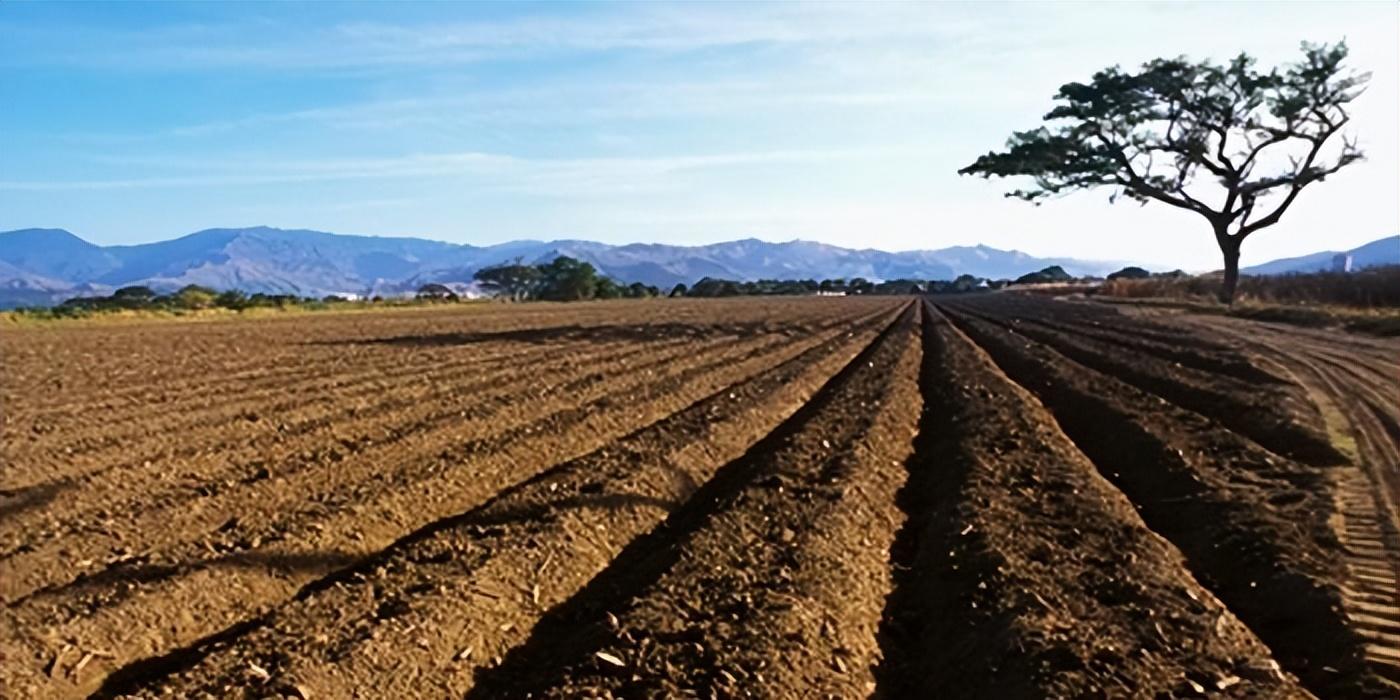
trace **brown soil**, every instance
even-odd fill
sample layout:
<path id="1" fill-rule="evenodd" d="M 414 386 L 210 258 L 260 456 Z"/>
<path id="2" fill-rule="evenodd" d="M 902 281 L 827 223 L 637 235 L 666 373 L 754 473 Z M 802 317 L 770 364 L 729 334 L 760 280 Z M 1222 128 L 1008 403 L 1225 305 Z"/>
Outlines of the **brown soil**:
<path id="1" fill-rule="evenodd" d="M 893 502 L 917 416 L 917 315 L 912 307 L 903 320 L 860 356 L 797 415 L 720 472 L 710 488 L 625 553 L 587 589 L 569 601 L 476 689 L 476 697 L 509 697 L 531 687 L 552 698 L 603 694 L 627 697 L 730 696 L 758 688 L 800 688 L 815 696 L 855 697 L 873 689 L 872 669 L 880 657 L 875 632 L 890 583 L 884 556 L 901 519 Z"/>
<path id="2" fill-rule="evenodd" d="M 1318 465 L 1336 465 L 1345 459 L 1329 441 L 1320 414 L 1305 392 L 1295 384 L 1234 377 L 1190 367 L 1176 360 L 1164 359 L 1119 342 L 1089 338 L 1077 331 L 1068 333 L 1063 328 L 1067 309 L 1083 313 L 1070 304 L 1027 304 L 1025 300 L 1009 295 L 997 295 L 958 308 L 1011 329 L 1024 336 L 1047 345 L 1070 359 L 1115 377 L 1197 413 L 1210 417 L 1278 454 Z"/>
<path id="3" fill-rule="evenodd" d="M 350 571 L 316 583 L 253 629 L 155 665 L 167 675 L 176 664 L 190 664 L 177 678 L 163 681 L 160 692 L 187 695 L 202 691 L 225 696 L 240 686 L 254 696 L 278 686 L 315 688 L 318 695 L 347 696 L 356 688 L 378 685 L 388 695 L 455 695 L 470 687 L 474 671 L 524 639 L 542 611 L 577 591 L 633 538 L 655 525 L 711 476 L 718 467 L 804 402 L 817 385 L 870 339 L 887 317 L 880 322 L 828 337 L 768 371 L 722 389 L 661 420 L 506 491 L 478 509 L 430 525 Z M 247 675 L 252 662 L 275 674 L 262 684 Z M 108 685 L 112 693 L 141 680 L 138 674 L 128 674 Z M 401 671 L 390 676 L 386 663 Z"/>
<path id="4" fill-rule="evenodd" d="M 1011 378 L 1032 391 L 1049 407 L 1063 430 L 1110 481 L 1133 500 L 1147 525 L 1181 548 L 1194 575 L 1224 602 L 1271 648 L 1284 668 L 1298 675 L 1307 687 L 1325 697 L 1389 696 L 1385 681 L 1364 663 L 1364 641 L 1342 610 L 1344 571 L 1342 549 L 1331 522 L 1336 514 L 1330 469 L 1293 462 L 1267 451 L 1201 415 L 1080 364 L 1046 346 L 957 310 L 977 303 L 964 302 L 949 308 L 951 318 L 993 357 Z"/>
<path id="5" fill-rule="evenodd" d="M 640 697 L 1308 697 L 1394 697 L 1400 687 L 1400 536 L 1393 506 L 1400 495 L 1400 345 L 1229 319 L 1114 311 L 1094 304 L 993 295 L 955 300 L 942 312 L 897 298 L 805 298 L 499 305 L 215 322 L 76 325 L 15 329 L 0 336 L 0 656 L 0 697 Z"/>
<path id="6" fill-rule="evenodd" d="M 894 551 L 898 595 L 891 598 L 884 631 L 885 645 L 893 651 L 882 670 L 884 698 L 914 697 L 933 687 L 946 697 L 1155 697 L 1193 695 L 1193 685 L 1237 697 L 1306 697 L 1293 680 L 1275 672 L 1268 650 L 1227 608 L 1187 573 L 1180 553 L 1145 527 L 1130 501 L 1097 473 L 1093 464 L 1059 431 L 1051 414 L 1025 390 L 1011 382 L 975 345 L 934 312 L 926 329 L 922 382 L 926 403 L 917 452 L 900 503 L 911 516 Z M 1231 686 L 1221 679 L 1241 679 Z"/>

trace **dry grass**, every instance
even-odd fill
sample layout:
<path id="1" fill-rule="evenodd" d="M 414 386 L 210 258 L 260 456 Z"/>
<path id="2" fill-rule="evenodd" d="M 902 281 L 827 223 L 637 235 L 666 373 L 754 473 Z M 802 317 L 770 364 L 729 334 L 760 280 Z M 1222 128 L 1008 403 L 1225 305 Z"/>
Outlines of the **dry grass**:
<path id="1" fill-rule="evenodd" d="M 1237 289 L 1237 303 L 1251 303 L 1332 306 L 1366 309 L 1383 308 L 1400 308 L 1400 266 L 1386 266 L 1349 273 L 1324 272 L 1274 276 L 1241 276 Z M 1123 298 L 1214 299 L 1219 292 L 1221 280 L 1218 274 L 1191 277 L 1132 280 L 1115 280 L 1104 283 L 1098 293 L 1103 296 Z"/>

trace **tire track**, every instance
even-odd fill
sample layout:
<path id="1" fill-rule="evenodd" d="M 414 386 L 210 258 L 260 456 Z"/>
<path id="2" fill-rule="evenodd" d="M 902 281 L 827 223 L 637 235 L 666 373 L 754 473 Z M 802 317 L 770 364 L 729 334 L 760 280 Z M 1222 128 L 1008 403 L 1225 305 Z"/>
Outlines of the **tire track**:
<path id="1" fill-rule="evenodd" d="M 1347 573 L 1342 599 L 1350 623 L 1365 640 L 1365 661 L 1376 674 L 1390 683 L 1391 692 L 1400 695 L 1400 520 L 1394 494 L 1400 493 L 1396 478 L 1400 473 L 1400 446 L 1395 439 L 1399 411 L 1392 402 L 1387 405 L 1378 386 L 1354 367 L 1336 360 L 1337 350 L 1314 343 L 1276 344 L 1247 333 L 1247 326 L 1204 323 L 1238 339 L 1268 361 L 1277 364 L 1307 390 L 1324 417 L 1333 440 L 1349 458 L 1349 464 L 1337 472 L 1333 491 L 1338 513 L 1334 526 L 1344 548 Z M 1395 394 L 1400 396 L 1399 376 L 1386 382 Z"/>

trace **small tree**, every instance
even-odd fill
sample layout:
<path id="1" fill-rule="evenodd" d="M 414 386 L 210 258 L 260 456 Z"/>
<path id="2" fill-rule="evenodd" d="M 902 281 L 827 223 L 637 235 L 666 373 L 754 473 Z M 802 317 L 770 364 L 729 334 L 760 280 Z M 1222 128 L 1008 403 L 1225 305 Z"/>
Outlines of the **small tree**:
<path id="1" fill-rule="evenodd" d="M 687 295 L 688 289 L 686 285 L 682 283 L 677 283 L 672 289 L 669 295 L 671 298 L 683 297 Z"/>
<path id="2" fill-rule="evenodd" d="M 154 302 L 158 296 L 151 288 L 144 286 L 127 286 L 118 289 L 113 292 L 110 298 L 116 305 L 131 308 L 143 307 L 148 306 Z"/>
<path id="3" fill-rule="evenodd" d="M 1224 259 L 1223 302 L 1233 302 L 1241 244 L 1250 234 L 1277 223 L 1305 186 L 1322 180 L 1364 157 L 1354 141 L 1343 136 L 1340 148 L 1328 158 L 1323 148 L 1350 121 L 1346 106 L 1360 94 L 1369 77 L 1342 68 L 1348 52 L 1344 42 L 1333 46 L 1303 43 L 1303 61 L 1264 73 L 1255 69 L 1255 60 L 1243 53 L 1224 66 L 1178 58 L 1153 60 L 1132 74 L 1115 67 L 1098 72 L 1088 84 L 1070 83 L 1061 87 L 1055 98 L 1060 103 L 1043 118 L 1058 125 L 1013 134 L 1004 153 L 990 152 L 958 172 L 986 177 L 1031 176 L 1035 187 L 1006 195 L 1034 202 L 1063 193 L 1106 186 L 1117 189 L 1110 202 L 1122 195 L 1144 204 L 1155 201 L 1197 213 L 1209 221 Z M 1215 181 L 1214 197 L 1203 195 L 1201 181 Z M 1261 201 L 1276 194 L 1282 198 L 1265 211 Z"/>
<path id="4" fill-rule="evenodd" d="M 191 284 L 180 289 L 172 295 L 172 302 L 180 308 L 193 309 L 202 309 L 214 305 L 218 292 L 212 288 Z"/>

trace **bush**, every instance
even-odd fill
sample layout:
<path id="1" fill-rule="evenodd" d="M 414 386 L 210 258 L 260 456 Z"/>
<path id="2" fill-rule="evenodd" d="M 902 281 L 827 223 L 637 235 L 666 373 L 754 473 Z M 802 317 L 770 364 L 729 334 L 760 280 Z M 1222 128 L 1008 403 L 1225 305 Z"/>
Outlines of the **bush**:
<path id="1" fill-rule="evenodd" d="M 1109 274 L 1106 279 L 1108 280 L 1127 279 L 1146 279 L 1151 277 L 1151 273 L 1142 268 L 1134 266 L 1129 266 L 1115 272 Z"/>
<path id="2" fill-rule="evenodd" d="M 1045 268 L 1037 272 L 1030 273 L 1017 278 L 1014 282 L 1015 285 L 1058 283 L 1073 281 L 1074 278 L 1065 271 L 1059 265 L 1053 265 Z"/>
<path id="3" fill-rule="evenodd" d="M 184 309 L 202 309 L 214 306 L 220 295 L 213 289 L 197 285 L 187 285 L 170 296 L 170 301 L 174 306 Z"/>

